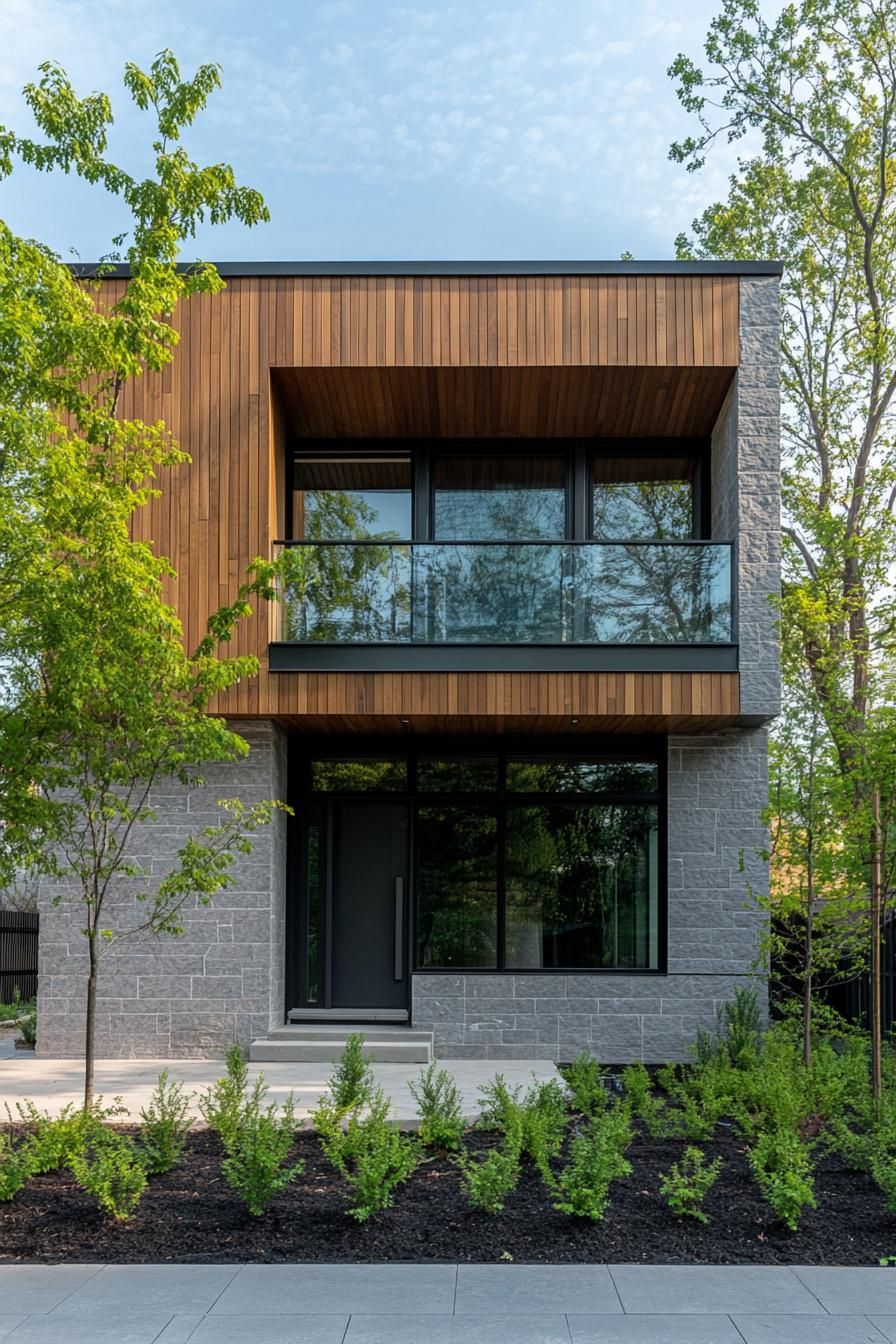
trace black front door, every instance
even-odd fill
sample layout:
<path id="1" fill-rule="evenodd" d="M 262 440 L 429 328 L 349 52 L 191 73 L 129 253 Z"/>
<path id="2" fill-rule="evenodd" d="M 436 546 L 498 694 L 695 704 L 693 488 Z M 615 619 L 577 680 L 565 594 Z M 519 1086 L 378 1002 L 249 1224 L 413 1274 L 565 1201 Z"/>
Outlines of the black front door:
<path id="1" fill-rule="evenodd" d="M 408 913 L 408 809 L 405 803 L 354 801 L 333 803 L 333 827 L 331 909 L 330 1005 L 335 1008 L 405 1008 L 407 1003 L 407 970 L 406 933 Z"/>

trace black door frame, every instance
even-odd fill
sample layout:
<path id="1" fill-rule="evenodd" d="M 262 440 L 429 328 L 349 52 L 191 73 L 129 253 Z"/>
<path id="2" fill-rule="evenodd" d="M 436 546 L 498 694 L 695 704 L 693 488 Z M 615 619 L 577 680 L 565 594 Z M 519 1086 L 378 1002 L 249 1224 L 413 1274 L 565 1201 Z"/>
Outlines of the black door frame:
<path id="1" fill-rule="evenodd" d="M 413 966 L 410 941 L 412 901 L 413 808 L 409 796 L 401 793 L 365 794 L 335 792 L 317 797 L 313 803 L 305 799 L 294 811 L 288 845 L 286 923 L 286 1013 L 293 1009 L 327 1009 L 332 1007 L 332 962 L 335 939 L 333 924 L 334 863 L 333 858 L 336 811 L 345 804 L 368 807 L 387 806 L 404 808 L 407 820 L 407 847 L 405 856 L 404 895 L 402 918 L 402 964 L 405 1007 L 410 1013 L 410 983 Z M 308 924 L 311 905 L 307 861 L 309 829 L 316 824 L 320 830 L 318 916 L 318 992 L 315 1000 L 309 999 L 307 977 Z M 374 1008 L 378 1005 L 358 1004 L 358 1008 Z"/>
<path id="2" fill-rule="evenodd" d="M 327 927 L 326 913 L 331 910 L 329 895 L 332 878 L 332 805 L 341 800 L 402 803 L 407 807 L 408 864 L 404 917 L 405 978 L 409 1021 L 411 1006 L 411 979 L 417 969 L 414 922 L 416 903 L 416 760 L 421 755 L 480 757 L 524 755 L 587 758 L 595 755 L 625 759 L 635 755 L 655 758 L 659 767 L 658 818 L 658 899 L 657 914 L 658 966 L 651 968 L 595 968 L 563 970 L 565 975 L 663 975 L 667 974 L 668 934 L 668 737 L 662 734 L 475 735 L 362 735 L 292 734 L 289 743 L 289 800 L 294 810 L 288 830 L 286 928 L 285 1014 L 292 1009 L 329 1007 L 328 960 L 332 929 Z M 311 793 L 310 762 L 317 759 L 406 760 L 408 775 L 405 788 L 366 794 L 354 792 Z M 323 822 L 321 853 L 324 867 L 321 898 L 321 990 L 317 1002 L 309 1003 L 306 996 L 305 929 L 308 907 L 307 874 L 304 858 L 308 825 Z M 491 969 L 468 968 L 459 973 L 493 975 L 506 973 L 501 965 Z M 552 968 L 526 970 L 532 976 L 557 974 Z M 641 795 L 632 795 L 629 801 L 641 801 Z"/>

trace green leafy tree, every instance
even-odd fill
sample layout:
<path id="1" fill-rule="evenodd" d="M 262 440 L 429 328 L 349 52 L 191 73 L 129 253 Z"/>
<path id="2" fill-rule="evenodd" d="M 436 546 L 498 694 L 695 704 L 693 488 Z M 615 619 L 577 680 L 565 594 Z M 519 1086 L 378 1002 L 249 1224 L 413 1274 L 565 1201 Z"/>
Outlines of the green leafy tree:
<path id="1" fill-rule="evenodd" d="M 104 93 L 80 99 L 61 68 L 48 63 L 24 95 L 43 139 L 29 139 L 0 128 L 0 175 L 8 175 L 17 160 L 43 171 L 72 172 L 121 199 L 131 214 L 131 232 L 115 240 L 131 277 L 115 302 L 101 291 L 101 273 L 75 275 L 46 248 L 16 237 L 0 223 L 0 793 L 0 860 L 6 877 L 19 868 L 40 870 L 54 880 L 55 899 L 79 908 L 86 942 L 85 1103 L 92 1101 L 97 977 L 102 955 L 124 936 L 178 934 L 186 911 L 229 884 L 232 859 L 251 850 L 251 833 L 270 820 L 273 802 L 246 810 L 237 802 L 223 802 L 216 822 L 189 836 L 164 871 L 151 871 L 133 858 L 137 828 L 153 819 L 152 793 L 164 780 L 197 789 L 204 764 L 245 756 L 247 743 L 206 710 L 213 697 L 257 670 L 256 659 L 218 656 L 255 598 L 271 596 L 271 567 L 258 562 L 229 604 L 209 617 L 207 633 L 194 650 L 185 651 L 180 621 L 163 599 L 163 585 L 173 572 L 165 559 L 131 537 L 132 516 L 153 496 L 156 470 L 188 460 L 163 425 L 124 418 L 120 395 L 129 381 L 171 362 L 178 341 L 170 313 L 196 293 L 216 293 L 224 284 L 212 266 L 178 267 L 180 249 L 202 223 L 237 219 L 250 226 L 268 217 L 259 193 L 238 185 L 228 165 L 197 166 L 180 141 L 220 81 L 218 67 L 206 64 L 185 80 L 171 52 L 162 52 L 146 72 L 128 63 L 123 80 L 135 104 L 152 118 L 152 171 L 141 179 L 111 160 L 106 149 L 112 106 Z"/>
<path id="2" fill-rule="evenodd" d="M 893 659 L 896 636 L 896 590 L 894 586 L 896 482 L 893 405 L 896 390 L 896 194 L 892 152 L 896 113 L 896 10 L 891 0 L 796 0 L 767 21 L 757 0 L 726 0 L 705 41 L 706 69 L 681 54 L 670 68 L 681 103 L 700 120 L 700 132 L 673 146 L 670 155 L 693 171 L 700 168 L 717 137 L 757 147 L 752 157 L 741 161 L 726 199 L 709 207 L 693 224 L 693 238 L 678 238 L 679 257 L 781 258 L 785 265 L 782 293 L 784 572 L 781 618 L 787 696 L 808 685 L 833 750 L 849 804 L 836 818 L 842 841 L 866 867 L 865 889 L 872 891 L 873 956 L 882 896 L 892 885 L 896 717 L 893 710 Z"/>

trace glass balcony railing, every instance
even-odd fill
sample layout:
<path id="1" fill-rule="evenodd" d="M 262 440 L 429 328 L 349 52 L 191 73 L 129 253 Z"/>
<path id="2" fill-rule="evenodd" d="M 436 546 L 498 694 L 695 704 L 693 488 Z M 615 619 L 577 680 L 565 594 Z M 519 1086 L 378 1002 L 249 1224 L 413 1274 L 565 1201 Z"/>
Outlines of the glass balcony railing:
<path id="1" fill-rule="evenodd" d="M 299 643 L 622 645 L 681 645 L 732 643 L 731 544 L 703 542 L 471 542 L 419 543 L 367 540 L 359 541 L 281 543 L 281 641 Z"/>

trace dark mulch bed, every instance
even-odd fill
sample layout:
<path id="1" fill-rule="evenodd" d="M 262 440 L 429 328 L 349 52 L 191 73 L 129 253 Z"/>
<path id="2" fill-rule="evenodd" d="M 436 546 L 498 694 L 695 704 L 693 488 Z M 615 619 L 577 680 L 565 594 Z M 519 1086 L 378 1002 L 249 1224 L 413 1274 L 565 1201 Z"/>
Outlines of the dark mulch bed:
<path id="1" fill-rule="evenodd" d="M 359 1225 L 345 1213 L 345 1188 L 322 1157 L 313 1134 L 299 1134 L 295 1153 L 306 1162 L 304 1175 L 273 1202 L 265 1217 L 251 1218 L 233 1196 L 220 1173 L 221 1149 L 213 1134 L 201 1130 L 191 1135 L 183 1164 L 168 1175 L 151 1180 L 133 1220 L 119 1227 L 109 1222 L 66 1172 L 33 1178 L 11 1203 L 0 1206 L 0 1262 L 148 1262 L 459 1261 L 576 1262 L 712 1264 L 876 1264 L 880 1256 L 896 1252 L 896 1222 L 869 1178 L 845 1169 L 836 1159 L 822 1159 L 815 1178 L 819 1209 L 807 1212 L 799 1231 L 792 1235 L 775 1224 L 750 1175 L 742 1141 L 727 1135 L 706 1146 L 708 1157 L 722 1156 L 726 1166 L 705 1204 L 709 1226 L 673 1217 L 659 1194 L 658 1177 L 682 1154 L 684 1143 L 639 1137 L 629 1151 L 634 1175 L 612 1186 L 612 1205 L 603 1223 L 593 1224 L 554 1212 L 537 1174 L 528 1166 L 502 1214 L 493 1217 L 468 1208 L 454 1164 L 440 1159 L 427 1161 L 396 1194 L 395 1207 Z M 488 1146 L 492 1138 L 473 1133 L 470 1146 Z"/>

